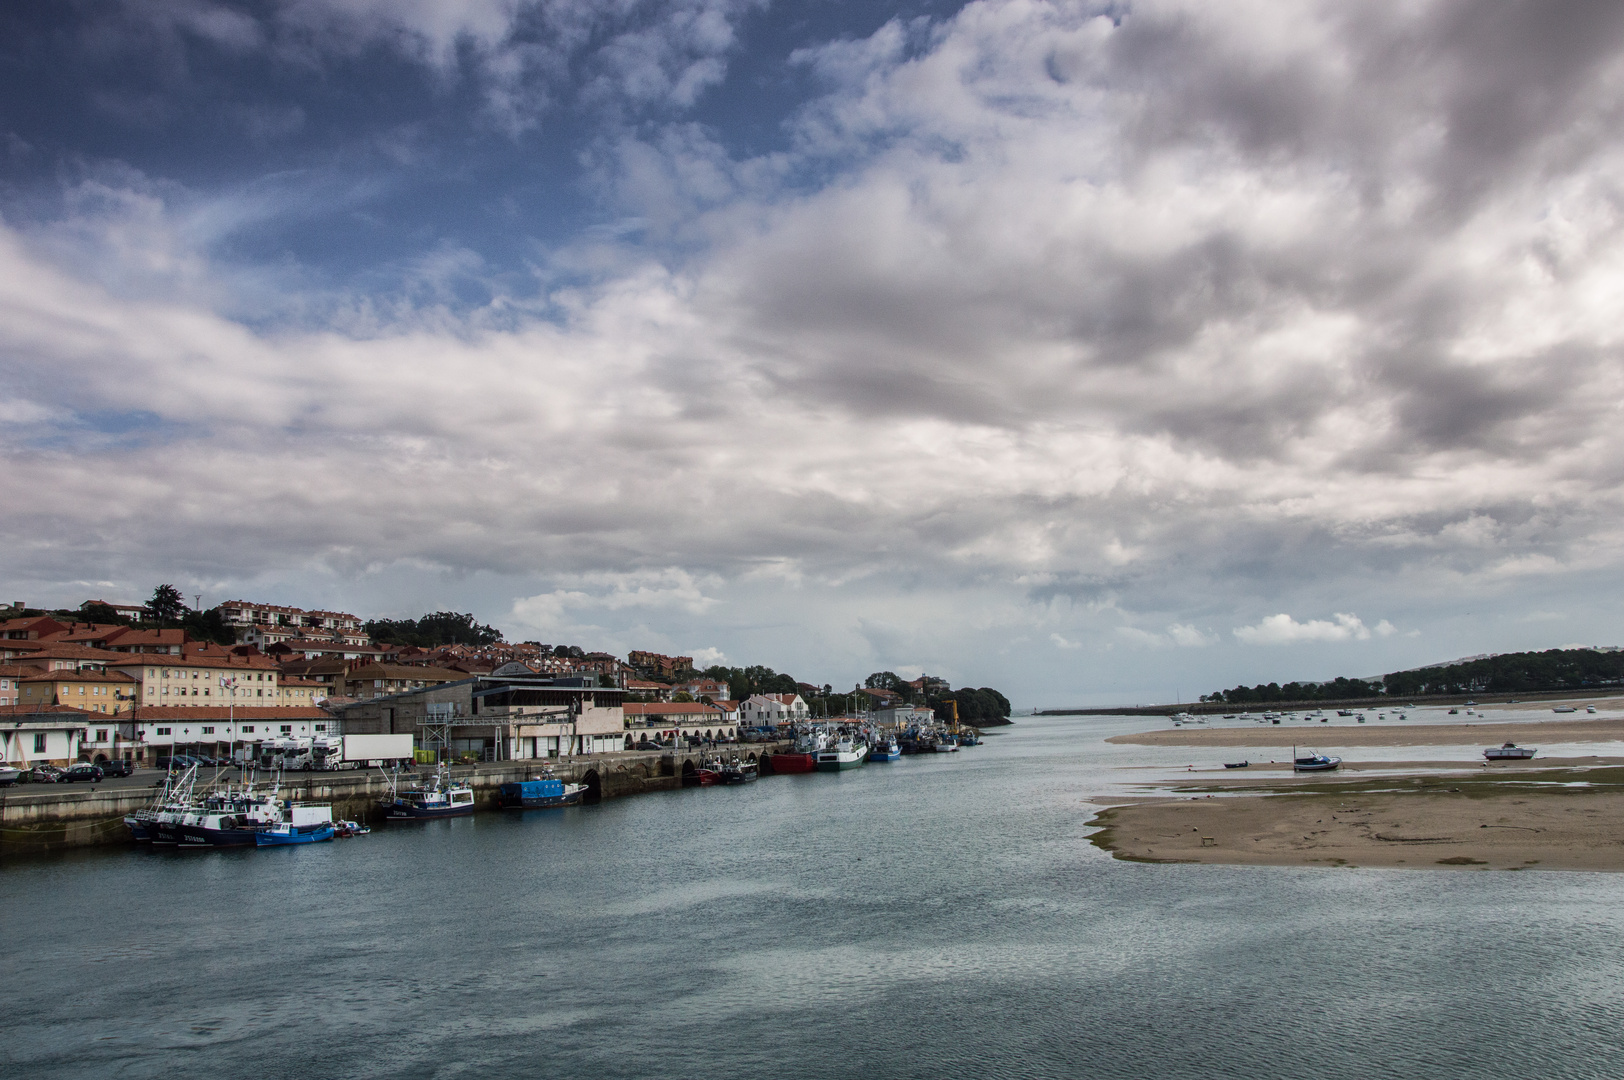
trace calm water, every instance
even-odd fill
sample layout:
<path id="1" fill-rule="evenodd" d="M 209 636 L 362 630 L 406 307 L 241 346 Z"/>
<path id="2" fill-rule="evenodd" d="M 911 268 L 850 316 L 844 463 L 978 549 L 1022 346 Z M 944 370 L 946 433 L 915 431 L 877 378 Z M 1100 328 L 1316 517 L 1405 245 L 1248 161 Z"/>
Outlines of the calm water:
<path id="1" fill-rule="evenodd" d="M 11 1077 L 187 1077 L 889 1077 L 1617 1077 L 1624 1065 L 1624 877 L 1580 874 L 1263 869 L 1117 864 L 1088 846 L 1085 797 L 1114 781 L 1109 766 L 1181 764 L 1192 752 L 1105 747 L 1099 737 L 1143 721 L 1033 720 L 949 758 L 912 758 L 836 776 L 777 777 L 743 788 L 682 791 L 557 812 L 378 828 L 370 837 L 307 848 L 233 853 L 97 852 L 0 868 L 0 918 L 8 948 L 0 1064 Z"/>

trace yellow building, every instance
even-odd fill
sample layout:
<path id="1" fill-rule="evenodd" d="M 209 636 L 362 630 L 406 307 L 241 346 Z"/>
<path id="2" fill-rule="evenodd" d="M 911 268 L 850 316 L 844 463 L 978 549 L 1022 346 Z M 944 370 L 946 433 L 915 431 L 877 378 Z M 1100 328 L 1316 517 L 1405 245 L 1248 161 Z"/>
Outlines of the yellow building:
<path id="1" fill-rule="evenodd" d="M 18 703 L 25 706 L 65 705 L 97 713 L 112 714 L 128 708 L 136 685 L 135 679 L 121 672 L 107 672 L 88 669 L 58 669 L 25 676 L 18 680 L 20 688 Z"/>
<path id="2" fill-rule="evenodd" d="M 189 655 L 131 654 L 107 665 L 109 670 L 123 673 L 135 683 L 140 706 L 222 706 L 237 705 L 267 707 L 311 704 L 310 699 L 301 697 L 285 700 L 280 691 L 278 668 L 268 658 L 193 654 Z"/>

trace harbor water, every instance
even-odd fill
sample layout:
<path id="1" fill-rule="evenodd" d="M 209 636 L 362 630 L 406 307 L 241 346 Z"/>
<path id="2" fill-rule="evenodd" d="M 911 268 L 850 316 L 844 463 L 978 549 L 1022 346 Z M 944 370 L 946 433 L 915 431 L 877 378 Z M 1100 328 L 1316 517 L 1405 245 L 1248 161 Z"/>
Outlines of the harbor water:
<path id="1" fill-rule="evenodd" d="M 369 837 L 305 847 L 211 852 L 98 849 L 0 866 L 0 909 L 8 953 L 1 1065 L 13 1077 L 311 1078 L 568 1077 L 841 1078 L 1604 1077 L 1624 1069 L 1624 879 L 1610 874 L 1155 866 L 1114 861 L 1088 844 L 1090 797 L 1183 765 L 1198 751 L 1104 745 L 1103 735 L 1147 726 L 1144 719 L 1028 718 L 957 754 L 917 756 L 860 769 L 612 800 L 593 806 L 377 827 Z"/>

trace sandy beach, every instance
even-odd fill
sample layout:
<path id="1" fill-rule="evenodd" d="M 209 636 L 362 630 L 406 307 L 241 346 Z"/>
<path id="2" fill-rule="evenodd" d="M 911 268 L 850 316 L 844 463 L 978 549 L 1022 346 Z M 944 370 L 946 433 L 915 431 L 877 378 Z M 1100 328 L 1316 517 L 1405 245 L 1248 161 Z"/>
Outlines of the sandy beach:
<path id="1" fill-rule="evenodd" d="M 1624 718 L 1580 719 L 1565 716 L 1548 721 L 1413 725 L 1285 722 L 1281 725 L 1222 728 L 1183 727 L 1115 736 L 1110 742 L 1143 745 L 1261 749 L 1247 770 L 1224 770 L 1219 763 L 1192 772 L 1166 795 L 1115 805 L 1101 812 L 1093 842 L 1123 860 L 1275 865 L 1482 869 L 1624 870 L 1624 763 L 1615 744 L 1624 740 Z M 1525 745 L 1594 744 L 1598 755 L 1518 762 L 1360 761 L 1349 758 L 1336 773 L 1298 774 L 1291 771 L 1289 747 L 1293 740 L 1320 748 Z"/>
<path id="2" fill-rule="evenodd" d="M 1518 870 L 1528 868 L 1605 871 L 1624 871 L 1624 769 L 1614 768 L 1559 773 L 1553 772 L 1461 779 L 1438 778 L 1411 791 L 1394 791 L 1392 781 L 1378 782 L 1388 790 L 1371 790 L 1372 780 L 1328 786 L 1310 793 L 1232 797 L 1201 795 L 1149 800 L 1103 810 L 1093 842 L 1122 859 L 1156 862 Z M 1532 787 L 1539 782 L 1592 782 L 1596 787 Z"/>

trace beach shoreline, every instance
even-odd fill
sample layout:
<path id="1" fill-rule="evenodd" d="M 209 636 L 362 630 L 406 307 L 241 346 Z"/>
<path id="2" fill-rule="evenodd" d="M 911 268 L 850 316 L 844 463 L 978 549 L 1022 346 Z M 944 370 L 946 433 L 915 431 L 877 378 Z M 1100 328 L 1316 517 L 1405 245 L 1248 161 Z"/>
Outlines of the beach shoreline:
<path id="1" fill-rule="evenodd" d="M 1515 723 L 1319 725 L 1154 730 L 1109 738 L 1113 744 L 1271 749 L 1273 760 L 1231 770 L 1215 762 L 1161 786 L 1163 792 L 1139 798 L 1103 800 L 1090 842 L 1120 860 L 1161 863 L 1433 869 L 1624 871 L 1624 758 L 1615 744 L 1624 740 L 1624 718 L 1566 719 Z M 1321 748 L 1562 744 L 1569 756 L 1513 762 L 1457 761 L 1347 761 L 1334 773 L 1295 774 L 1287 748 L 1293 739 Z M 1573 745 L 1595 745 L 1596 755 L 1572 755 Z"/>

